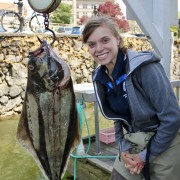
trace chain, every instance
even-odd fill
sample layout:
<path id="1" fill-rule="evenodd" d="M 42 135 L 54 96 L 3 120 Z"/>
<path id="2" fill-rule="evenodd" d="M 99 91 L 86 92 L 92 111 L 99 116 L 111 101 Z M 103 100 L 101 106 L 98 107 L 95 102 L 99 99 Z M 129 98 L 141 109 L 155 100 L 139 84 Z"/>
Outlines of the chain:
<path id="1" fill-rule="evenodd" d="M 45 30 L 47 30 L 51 32 L 52 32 L 53 36 L 53 42 L 52 40 L 51 45 L 55 42 L 56 38 L 56 36 L 53 30 L 49 29 L 49 14 L 47 13 L 43 13 L 44 21 Z M 43 42 L 38 38 L 41 43 Z"/>
<path id="2" fill-rule="evenodd" d="M 43 13 L 43 17 L 46 18 L 44 20 L 45 30 L 48 30 L 49 28 L 49 14 L 47 13 Z"/>

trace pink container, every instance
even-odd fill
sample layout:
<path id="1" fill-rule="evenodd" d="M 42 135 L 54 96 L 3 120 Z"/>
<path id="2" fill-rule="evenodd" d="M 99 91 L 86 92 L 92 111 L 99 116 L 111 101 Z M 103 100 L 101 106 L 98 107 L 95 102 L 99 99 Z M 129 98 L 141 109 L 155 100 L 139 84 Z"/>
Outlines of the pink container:
<path id="1" fill-rule="evenodd" d="M 106 144 L 112 143 L 115 142 L 115 134 L 114 127 L 110 127 L 112 128 L 108 128 L 106 129 L 100 130 L 99 137 L 100 141 Z"/>

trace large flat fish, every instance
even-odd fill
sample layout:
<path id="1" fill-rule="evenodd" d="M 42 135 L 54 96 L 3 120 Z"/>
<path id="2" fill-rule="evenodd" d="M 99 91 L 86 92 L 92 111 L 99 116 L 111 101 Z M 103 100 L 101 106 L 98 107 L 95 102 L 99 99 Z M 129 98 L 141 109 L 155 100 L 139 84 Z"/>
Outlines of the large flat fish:
<path id="1" fill-rule="evenodd" d="M 55 53 L 50 45 L 45 41 L 43 41 L 40 47 L 35 51 L 29 53 L 28 70 L 28 78 L 23 107 L 17 131 L 17 139 L 23 147 L 25 147 L 35 160 L 40 169 L 46 178 L 50 180 L 58 180 L 62 178 L 65 172 L 70 154 L 79 143 L 79 122 L 77 114 L 75 95 L 68 65 L 59 57 Z"/>

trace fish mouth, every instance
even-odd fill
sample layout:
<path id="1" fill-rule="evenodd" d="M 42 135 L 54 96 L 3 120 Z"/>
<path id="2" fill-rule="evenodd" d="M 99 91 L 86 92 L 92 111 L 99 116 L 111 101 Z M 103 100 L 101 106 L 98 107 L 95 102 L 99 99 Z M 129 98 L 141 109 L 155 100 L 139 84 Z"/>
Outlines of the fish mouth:
<path id="1" fill-rule="evenodd" d="M 61 89 L 67 88 L 66 87 L 68 84 L 70 80 L 70 75 L 68 74 L 65 76 L 64 77 L 61 82 L 57 82 L 56 85 L 56 87 L 59 87 Z"/>
<path id="2" fill-rule="evenodd" d="M 45 89 L 51 92 L 57 89 L 57 88 L 61 90 L 66 88 L 69 82 L 70 78 L 71 77 L 67 75 L 62 78 L 63 72 L 63 70 L 61 70 L 61 76 L 57 75 L 60 73 L 56 74 L 58 73 L 55 73 L 48 77 L 47 76 L 43 78 L 44 80 L 44 84 L 46 88 Z"/>
<path id="3" fill-rule="evenodd" d="M 64 89 L 68 84 L 71 78 L 71 75 L 69 66 L 63 61 L 60 62 L 64 75 L 63 79 L 58 83 L 55 85 L 61 89 Z"/>
<path id="4" fill-rule="evenodd" d="M 65 86 L 67 86 L 70 79 L 70 73 L 65 71 L 66 70 L 61 69 L 61 70 L 56 69 L 55 72 L 48 77 L 48 80 L 50 80 L 55 84 L 55 88 L 58 88 L 63 89 L 67 87 Z M 63 79 L 62 77 L 63 75 Z"/>

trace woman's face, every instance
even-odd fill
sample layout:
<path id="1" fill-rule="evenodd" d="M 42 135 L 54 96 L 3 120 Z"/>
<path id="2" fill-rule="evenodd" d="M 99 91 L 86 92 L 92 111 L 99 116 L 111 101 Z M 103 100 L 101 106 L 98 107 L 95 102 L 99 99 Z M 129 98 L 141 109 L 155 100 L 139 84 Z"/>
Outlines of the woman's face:
<path id="1" fill-rule="evenodd" d="M 91 54 L 96 62 L 102 65 L 109 66 L 111 66 L 115 64 L 118 51 L 119 43 L 119 38 L 115 37 L 111 30 L 107 27 L 106 26 L 103 26 L 96 28 L 92 33 L 87 40 L 87 44 L 89 49 L 90 54 Z"/>

